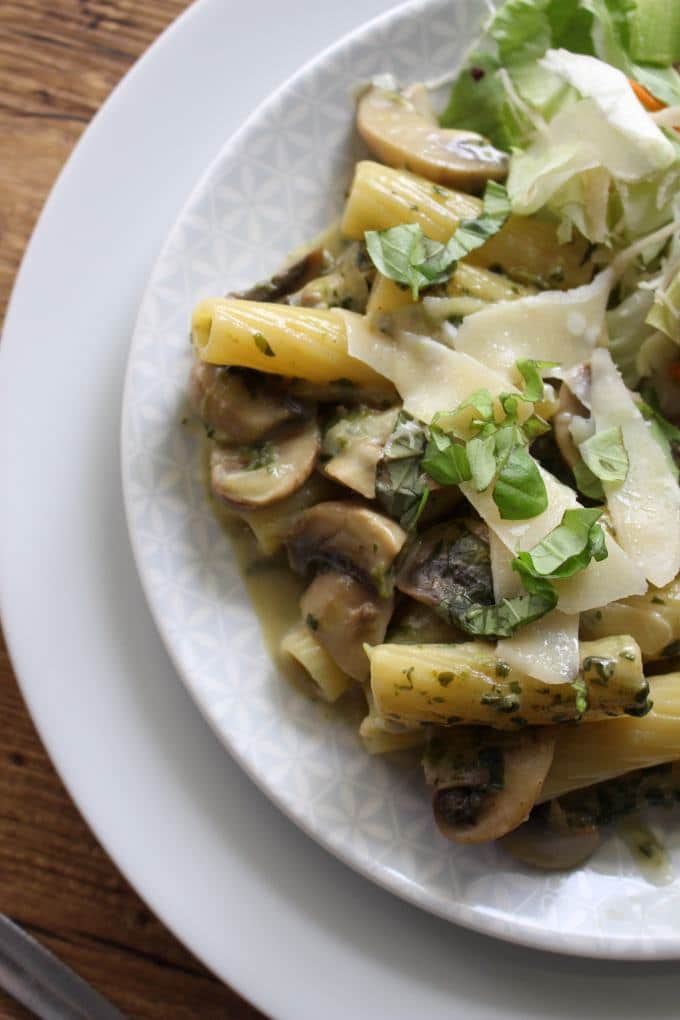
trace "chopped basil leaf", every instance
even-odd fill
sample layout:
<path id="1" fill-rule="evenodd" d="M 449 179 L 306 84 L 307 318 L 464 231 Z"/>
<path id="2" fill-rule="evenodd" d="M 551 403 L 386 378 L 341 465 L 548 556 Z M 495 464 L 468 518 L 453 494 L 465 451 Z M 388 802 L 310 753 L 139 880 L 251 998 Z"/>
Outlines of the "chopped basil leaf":
<path id="1" fill-rule="evenodd" d="M 516 366 L 524 381 L 524 387 L 522 396 L 525 401 L 535 403 L 543 399 L 544 392 L 544 385 L 541 373 L 544 370 L 555 367 L 560 363 L 555 362 L 530 359 L 521 359 L 516 362 Z"/>
<path id="2" fill-rule="evenodd" d="M 597 501 L 605 501 L 605 496 L 601 481 L 593 473 L 583 460 L 579 460 L 572 469 L 577 488 L 584 496 Z"/>
<path id="3" fill-rule="evenodd" d="M 266 338 L 261 332 L 258 331 L 253 334 L 253 339 L 258 349 L 267 357 L 274 357 L 275 353 Z"/>
<path id="4" fill-rule="evenodd" d="M 407 530 L 415 527 L 429 497 L 429 487 L 421 464 L 428 439 L 427 429 L 405 412 L 401 411 L 394 428 L 384 447 L 383 455 L 377 467 L 376 480 L 376 498 L 390 516 L 398 520 Z"/>
<path id="5" fill-rule="evenodd" d="M 497 465 L 495 453 L 496 447 L 496 438 L 493 434 L 485 438 L 473 438 L 468 441 L 465 448 L 473 485 L 477 492 L 482 492 L 489 486 L 496 473 Z"/>
<path id="6" fill-rule="evenodd" d="M 552 426 L 539 415 L 533 414 L 522 424 L 522 430 L 528 441 L 531 442 L 535 439 L 550 432 Z"/>
<path id="7" fill-rule="evenodd" d="M 470 480 L 472 476 L 467 453 L 463 445 L 455 442 L 440 429 L 433 425 L 430 430 L 430 437 L 422 464 L 423 470 L 436 481 L 443 485 L 451 485 Z"/>
<path id="8" fill-rule="evenodd" d="M 374 265 L 385 276 L 411 288 L 413 299 L 417 300 L 420 289 L 436 283 L 444 282 L 450 277 L 460 259 L 482 245 L 501 228 L 510 213 L 510 204 L 505 187 L 491 180 L 486 187 L 482 214 L 478 219 L 461 222 L 455 233 L 445 245 L 426 236 L 418 224 L 403 224 L 380 231 L 365 231 L 365 239 L 368 253 Z"/>
<path id="9" fill-rule="evenodd" d="M 493 493 L 493 499 L 499 510 L 501 518 L 508 520 L 523 520 L 537 516 L 547 508 L 548 500 L 545 485 L 538 466 L 523 446 L 516 446 L 509 454 L 499 472 Z"/>
<path id="10" fill-rule="evenodd" d="M 423 271 L 422 267 L 427 257 L 425 244 L 426 238 L 420 226 L 416 224 L 404 224 L 380 231 L 366 231 L 365 237 L 368 254 L 376 267 L 384 276 L 410 287 L 414 301 L 418 298 L 419 289 L 433 282 Z"/>
<path id="11" fill-rule="evenodd" d="M 528 552 L 520 552 L 512 563 L 512 567 L 520 576 L 524 587 L 531 593 L 545 595 L 552 586 L 550 582 L 570 577 L 586 568 L 593 559 L 600 561 L 608 556 L 604 532 L 598 522 L 603 511 L 599 508 L 580 508 L 565 511 L 560 524 L 550 532 Z"/>
<path id="12" fill-rule="evenodd" d="M 462 438 L 466 437 L 471 429 L 480 429 L 486 425 L 494 422 L 494 399 L 489 390 L 481 389 L 474 392 L 451 411 L 438 412 L 432 423 L 443 431 Z"/>
<path id="13" fill-rule="evenodd" d="M 596 433 L 580 445 L 579 449 L 584 462 L 594 475 L 604 482 L 623 482 L 628 472 L 629 460 L 623 441 L 622 431 L 620 425 Z"/>
<path id="14" fill-rule="evenodd" d="M 475 636 L 511 637 L 519 627 L 535 621 L 553 609 L 557 603 L 557 594 L 549 584 L 547 593 L 529 594 L 502 600 L 499 604 L 487 606 L 483 605 L 475 606 L 468 610 L 461 625 L 467 632 Z"/>

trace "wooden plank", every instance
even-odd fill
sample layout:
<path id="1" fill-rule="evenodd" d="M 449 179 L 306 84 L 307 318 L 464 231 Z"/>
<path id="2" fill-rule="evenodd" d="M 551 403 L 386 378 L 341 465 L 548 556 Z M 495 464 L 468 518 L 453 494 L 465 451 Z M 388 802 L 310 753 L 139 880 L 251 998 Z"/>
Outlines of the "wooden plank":
<path id="1" fill-rule="evenodd" d="M 153 1020 L 254 1020 L 262 1015 L 211 976 L 150 913 L 115 868 L 89 831 L 51 765 L 24 706 L 0 636 L 0 907 L 133 1018 Z M 131 0 L 2 0 L 0 7 L 0 136 L 3 140 L 0 173 L 0 317 L 4 316 L 10 289 L 24 249 L 48 191 L 82 130 L 122 75 L 167 24 L 184 9 L 187 0 L 155 0 L 150 4 Z M 0 991 L 0 1020 L 25 1020 L 30 1014 Z"/>

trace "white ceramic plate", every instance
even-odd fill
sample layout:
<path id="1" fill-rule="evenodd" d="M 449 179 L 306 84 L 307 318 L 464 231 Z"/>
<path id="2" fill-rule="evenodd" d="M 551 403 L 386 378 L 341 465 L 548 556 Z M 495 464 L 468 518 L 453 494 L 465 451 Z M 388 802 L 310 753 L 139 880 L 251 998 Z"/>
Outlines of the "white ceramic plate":
<path id="1" fill-rule="evenodd" d="M 153 615 L 173 659 L 205 716 L 247 772 L 303 829 L 353 867 L 404 898 L 446 918 L 509 940 L 565 952 L 628 958 L 680 955 L 680 885 L 657 887 L 644 881 L 617 840 L 610 838 L 589 865 L 571 874 L 545 875 L 520 868 L 492 846 L 467 849 L 452 846 L 436 832 L 420 771 L 366 756 L 353 729 L 290 687 L 270 664 L 229 546 L 205 499 L 198 439 L 181 424 L 191 351 L 186 339 L 191 310 L 197 300 L 248 284 L 269 275 L 289 250 L 317 233 L 339 213 L 357 152 L 352 133 L 351 88 L 377 72 L 390 71 L 404 82 L 450 73 L 478 31 L 483 9 L 473 0 L 431 0 L 411 5 L 353 35 L 313 61 L 268 100 L 226 146 L 204 176 L 177 221 L 157 263 L 141 306 L 129 363 L 123 419 L 122 456 L 127 512 L 135 555 Z"/>

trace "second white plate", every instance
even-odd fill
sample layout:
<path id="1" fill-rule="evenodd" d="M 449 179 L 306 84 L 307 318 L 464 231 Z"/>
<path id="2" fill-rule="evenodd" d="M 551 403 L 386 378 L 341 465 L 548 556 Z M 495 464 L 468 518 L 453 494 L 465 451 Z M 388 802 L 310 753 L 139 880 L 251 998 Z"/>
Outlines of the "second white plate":
<path id="1" fill-rule="evenodd" d="M 196 436 L 181 425 L 191 353 L 187 338 L 191 309 L 197 300 L 248 284 L 271 273 L 289 250 L 317 233 L 338 214 L 355 159 L 350 94 L 356 83 L 386 69 L 405 82 L 440 75 L 453 69 L 478 30 L 483 11 L 475 0 L 431 0 L 409 6 L 339 43 L 301 71 L 258 110 L 204 176 L 178 220 L 159 259 L 141 307 L 129 363 L 123 421 L 122 458 L 128 520 L 139 570 L 157 625 L 174 660 L 201 709 L 242 766 L 303 829 L 352 866 L 399 895 L 446 918 L 507 939 L 561 951 L 613 957 L 650 958 L 680 955 L 680 887 L 651 887 L 635 872 L 623 848 L 611 839 L 589 866 L 571 875 L 540 875 L 516 866 L 493 847 L 471 850 L 453 847 L 436 833 L 420 772 L 365 755 L 352 728 L 303 697 L 278 676 L 263 647 L 256 618 L 244 590 L 231 550 L 207 503 Z"/>

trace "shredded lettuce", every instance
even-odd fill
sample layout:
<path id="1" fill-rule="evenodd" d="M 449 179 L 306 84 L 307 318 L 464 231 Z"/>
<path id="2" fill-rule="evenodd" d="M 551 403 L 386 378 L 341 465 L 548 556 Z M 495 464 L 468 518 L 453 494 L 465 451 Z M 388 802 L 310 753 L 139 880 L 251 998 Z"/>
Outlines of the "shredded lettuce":
<path id="1" fill-rule="evenodd" d="M 655 293 L 652 306 L 645 320 L 647 324 L 659 330 L 675 342 L 680 344 L 680 269 L 679 267 L 667 285 L 658 287 Z"/>
<path id="2" fill-rule="evenodd" d="M 680 61 L 680 7 L 676 0 L 639 0 L 633 7 L 631 22 L 630 44 L 631 54 L 635 60 L 663 66 L 667 66 Z"/>
<path id="3" fill-rule="evenodd" d="M 514 212 L 526 216 L 546 207 L 560 217 L 562 223 L 561 238 L 568 241 L 574 226 L 594 243 L 608 242 L 611 233 L 610 200 L 612 194 L 617 195 L 619 206 L 625 211 L 629 195 L 625 188 L 643 182 L 664 173 L 676 161 L 676 148 L 640 104 L 622 72 L 598 59 L 561 50 L 549 50 L 538 63 L 546 72 L 563 80 L 570 88 L 569 96 L 549 123 L 538 131 L 524 150 L 515 152 L 510 164 L 508 191 Z M 624 223 L 628 226 L 631 218 L 624 216 Z"/>
<path id="4" fill-rule="evenodd" d="M 471 53 L 466 66 L 454 83 L 448 105 L 442 117 L 442 124 L 477 131 L 487 136 L 498 146 L 509 150 L 523 141 L 523 125 L 508 99 L 507 91 L 497 71 L 506 69 L 520 97 L 529 100 L 523 76 L 534 62 L 549 49 L 562 47 L 574 53 L 597 56 L 639 82 L 662 102 L 672 106 L 680 101 L 680 76 L 671 65 L 680 59 L 680 32 L 677 0 L 507 0 L 491 19 L 477 49 Z M 546 99 L 549 95 L 542 86 L 539 94 Z"/>
<path id="5" fill-rule="evenodd" d="M 514 151 L 509 188 L 514 213 L 530 213 L 547 206 L 562 221 L 561 240 L 568 240 L 574 227 L 595 243 L 610 242 L 613 232 L 629 241 L 668 221 L 672 215 L 672 197 L 680 172 L 676 141 L 656 126 L 634 94 L 627 79 L 638 81 L 659 101 L 669 106 L 680 104 L 680 76 L 668 56 L 680 51 L 680 4 L 675 0 L 508 0 L 493 16 L 479 45 L 455 82 L 441 123 L 482 132 L 501 148 Z M 618 87 L 612 92 L 606 82 L 617 75 Z M 557 60 L 555 51 L 567 55 Z"/>

